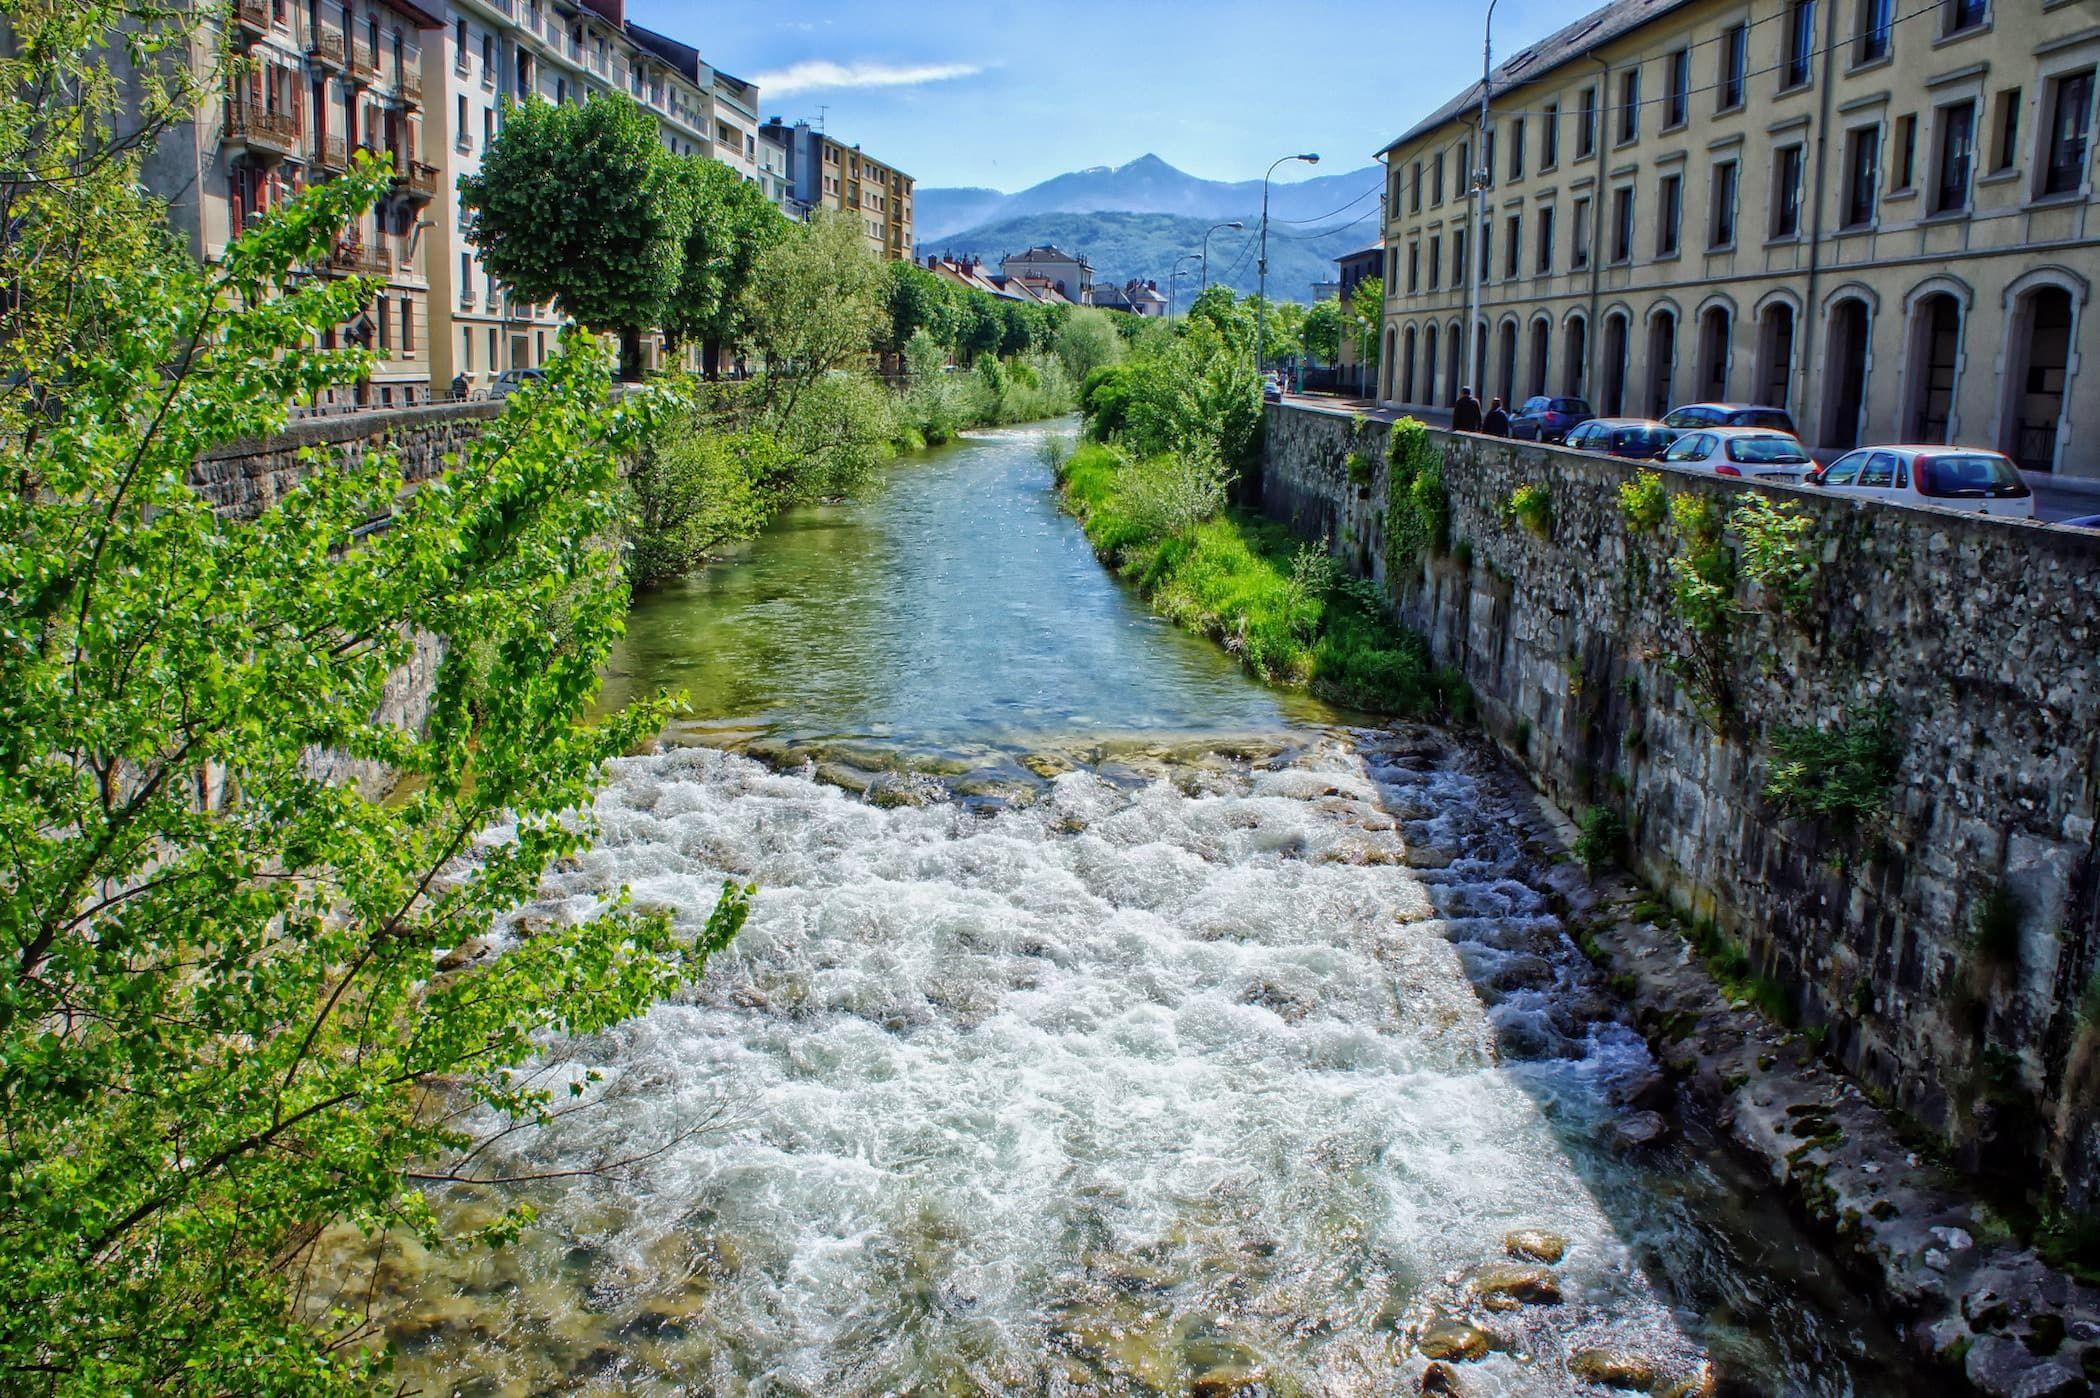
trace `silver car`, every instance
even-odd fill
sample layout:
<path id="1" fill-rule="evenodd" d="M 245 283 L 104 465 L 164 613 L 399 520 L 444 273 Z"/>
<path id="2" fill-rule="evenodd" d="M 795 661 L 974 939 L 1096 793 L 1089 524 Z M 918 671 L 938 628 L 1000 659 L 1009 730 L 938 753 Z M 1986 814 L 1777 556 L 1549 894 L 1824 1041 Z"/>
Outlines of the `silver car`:
<path id="1" fill-rule="evenodd" d="M 2001 516 L 2033 518 L 2036 510 L 2032 492 L 2011 460 L 2000 453 L 1983 449 L 1930 445 L 1888 445 L 1854 450 L 1806 477 L 1809 485 L 1911 505 L 1931 505 Z"/>

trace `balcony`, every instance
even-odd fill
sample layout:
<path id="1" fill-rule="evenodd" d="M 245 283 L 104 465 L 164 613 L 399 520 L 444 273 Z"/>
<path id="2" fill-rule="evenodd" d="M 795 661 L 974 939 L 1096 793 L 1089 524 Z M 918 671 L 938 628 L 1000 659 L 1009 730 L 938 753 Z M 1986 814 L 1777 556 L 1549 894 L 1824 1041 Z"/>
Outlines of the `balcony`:
<path id="1" fill-rule="evenodd" d="M 392 271 L 392 258 L 388 250 L 381 246 L 370 246 L 354 240 L 343 240 L 338 242 L 328 259 L 328 270 L 339 275 L 364 275 L 385 277 Z"/>
<path id="2" fill-rule="evenodd" d="M 236 0 L 233 9 L 233 17 L 238 27 L 249 41 L 263 37 L 269 32 L 271 25 L 271 0 Z"/>
<path id="3" fill-rule="evenodd" d="M 299 127 L 288 114 L 272 112 L 243 101 L 233 101 L 229 103 L 224 139 L 228 144 L 245 148 L 249 153 L 272 161 L 295 153 L 299 146 Z"/>
<path id="4" fill-rule="evenodd" d="M 398 151 L 395 156 L 395 190 L 416 202 L 426 202 L 435 197 L 437 190 L 438 172 L 436 167 L 419 161 L 405 161 Z"/>
<path id="5" fill-rule="evenodd" d="M 345 38 L 340 31 L 323 27 L 310 36 L 306 51 L 310 64 L 319 70 L 340 74 L 345 70 Z"/>
<path id="6" fill-rule="evenodd" d="M 422 99 L 422 76 L 420 67 L 408 60 L 405 60 L 396 82 L 396 89 L 406 105 L 413 107 L 420 107 Z"/>
<path id="7" fill-rule="evenodd" d="M 379 65 L 377 53 L 367 44 L 353 38 L 348 44 L 350 77 L 362 86 L 374 83 L 379 79 Z"/>
<path id="8" fill-rule="evenodd" d="M 346 145 L 343 137 L 324 137 L 317 145 L 315 164 L 320 171 L 331 173 L 341 173 L 347 170 L 347 158 Z"/>

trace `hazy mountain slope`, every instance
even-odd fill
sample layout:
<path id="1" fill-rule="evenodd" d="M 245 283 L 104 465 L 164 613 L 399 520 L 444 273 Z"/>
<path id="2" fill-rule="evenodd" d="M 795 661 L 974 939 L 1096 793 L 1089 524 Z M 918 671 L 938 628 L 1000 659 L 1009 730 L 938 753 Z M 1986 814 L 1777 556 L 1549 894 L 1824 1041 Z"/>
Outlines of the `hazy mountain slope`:
<path id="1" fill-rule="evenodd" d="M 1204 231 L 1217 221 L 1213 218 L 1113 211 L 1090 213 L 1046 213 L 999 219 L 945 238 L 920 242 L 921 251 L 976 255 L 996 270 L 1001 255 L 1046 243 L 1089 257 L 1099 283 L 1149 277 L 1168 292 L 1171 269 L 1179 254 L 1200 251 Z M 1332 258 L 1375 240 L 1375 218 L 1357 224 L 1315 233 L 1271 222 L 1269 292 L 1277 300 L 1309 301 L 1313 282 L 1333 279 Z M 1211 278 L 1245 294 L 1257 289 L 1252 222 L 1246 233 L 1222 231 L 1211 236 Z M 1180 295 L 1183 305 L 1199 284 L 1197 264 L 1191 263 L 1181 279 Z"/>
<path id="2" fill-rule="evenodd" d="M 980 188 L 921 188 L 915 194 L 915 229 L 921 244 L 938 245 L 958 232 L 991 222 L 1028 215 L 1111 212 L 1166 214 L 1217 222 L 1238 218 L 1253 222 L 1261 206 L 1261 181 L 1224 182 L 1201 179 L 1179 170 L 1156 156 L 1148 155 L 1119 167 L 1098 167 L 1057 176 L 1014 194 L 1002 194 Z M 1335 174 L 1271 186 L 1271 223 L 1299 220 L 1353 220 L 1375 207 L 1383 169 L 1375 165 Z"/>

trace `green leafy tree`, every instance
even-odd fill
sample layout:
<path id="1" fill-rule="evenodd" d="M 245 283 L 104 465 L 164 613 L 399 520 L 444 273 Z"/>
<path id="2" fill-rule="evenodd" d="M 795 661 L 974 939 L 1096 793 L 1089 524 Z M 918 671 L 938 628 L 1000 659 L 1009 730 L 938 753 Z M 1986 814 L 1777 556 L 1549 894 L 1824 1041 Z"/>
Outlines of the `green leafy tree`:
<path id="1" fill-rule="evenodd" d="M 1301 337 L 1306 353 L 1316 361 L 1331 365 L 1338 359 L 1344 333 L 1343 312 L 1339 301 L 1323 300 L 1306 312 L 1301 330 Z"/>
<path id="2" fill-rule="evenodd" d="M 1384 315 L 1385 288 L 1381 277 L 1366 277 L 1352 289 L 1346 308 L 1349 333 L 1355 337 L 1358 360 L 1364 366 L 1367 379 L 1376 379 L 1380 357 L 1380 330 Z"/>
<path id="3" fill-rule="evenodd" d="M 691 214 L 691 224 L 684 238 L 680 276 L 664 307 L 660 325 L 672 340 L 697 339 L 702 342 L 706 372 L 711 379 L 718 374 L 724 346 L 736 344 L 748 329 L 748 307 L 743 295 L 760 257 L 786 235 L 790 225 L 756 185 L 719 161 L 694 156 L 673 158 Z"/>
<path id="4" fill-rule="evenodd" d="M 1108 311 L 1086 307 L 1073 307 L 1064 318 L 1055 336 L 1054 349 L 1065 366 L 1068 377 L 1075 383 L 1082 382 L 1096 370 L 1120 362 L 1124 353 L 1124 345 Z"/>
<path id="5" fill-rule="evenodd" d="M 583 918 L 498 939 L 501 918 L 534 893 L 549 862 L 583 846 L 601 767 L 661 721 L 657 704 L 590 721 L 601 665 L 623 622 L 616 456 L 652 409 L 654 393 L 611 398 L 603 349 L 576 335 L 442 475 L 405 494 L 393 456 L 313 456 L 306 480 L 248 519 L 222 517 L 190 484 L 201 453 L 282 428 L 286 403 L 367 373 L 366 352 L 314 349 L 378 288 L 309 271 L 389 183 L 384 165 L 364 159 L 260 219 L 207 268 L 194 263 L 139 188 L 140 150 L 99 67 L 125 31 L 177 55 L 189 36 L 166 12 L 22 0 L 7 11 L 13 44 L 0 79 L 0 132 L 34 132 L 0 169 L 9 233 L 0 254 L 0 772 L 0 955 L 0 1389 L 45 1392 L 319 1393 L 367 1386 L 383 1363 L 358 1313 L 294 1314 L 303 1266 L 328 1230 L 411 1230 L 429 1244 L 502 1242 L 521 1222 L 460 1123 L 478 1114 L 527 1126 L 551 1117 L 570 1085 L 524 1070 L 541 1035 L 591 1033 L 637 1012 L 690 976 L 737 930 L 745 899 L 733 892 L 698 927 L 638 913 L 613 897 Z M 494 1221 L 471 1239 L 447 1239 L 420 1189 L 435 1180 L 494 1196 Z M 389 685 L 413 661 L 435 668 L 424 722 L 408 728 L 378 717 Z"/>
<path id="6" fill-rule="evenodd" d="M 938 344 L 953 345 L 960 322 L 958 299 L 968 294 L 930 270 L 904 261 L 893 261 L 885 264 L 887 323 L 881 346 L 886 352 L 902 354 L 915 335 L 924 332 Z"/>
<path id="7" fill-rule="evenodd" d="M 832 372 L 863 366 L 882 331 L 885 276 L 882 265 L 869 251 L 857 222 L 844 214 L 826 210 L 798 227 L 759 259 L 745 297 L 754 341 L 766 360 L 769 398 L 789 418 L 809 386 Z"/>
<path id="8" fill-rule="evenodd" d="M 655 118 L 625 94 L 601 92 L 582 104 L 549 104 L 537 99 L 507 107 L 504 127 L 484 152 L 480 171 L 460 179 L 460 198 L 469 215 L 468 237 L 493 275 L 529 302 L 554 304 L 561 313 L 589 328 L 621 335 L 623 375 L 639 376 L 641 331 L 662 323 L 685 274 L 696 184 L 660 142 Z M 703 312 L 710 301 L 703 288 L 694 295 Z"/>

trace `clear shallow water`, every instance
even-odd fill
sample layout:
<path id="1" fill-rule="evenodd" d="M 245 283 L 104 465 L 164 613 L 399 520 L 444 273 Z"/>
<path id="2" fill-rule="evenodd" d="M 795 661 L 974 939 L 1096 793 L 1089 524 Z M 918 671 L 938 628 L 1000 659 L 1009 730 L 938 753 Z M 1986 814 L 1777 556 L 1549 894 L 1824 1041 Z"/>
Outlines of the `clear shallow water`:
<path id="1" fill-rule="evenodd" d="M 1568 1357 L 1598 1347 L 1644 1359 L 1666 1385 L 1713 1372 L 1754 1392 L 1895 1393 L 1904 1383 L 1892 1342 L 1759 1187 L 1698 1131 L 1660 1152 L 1628 1156 L 1611 1139 L 1653 1064 L 1559 926 L 1504 777 L 1468 749 L 1423 732 L 1351 733 L 1240 678 L 1226 657 L 1155 623 L 1096 566 L 1051 504 L 1031 434 L 1008 434 L 899 468 L 871 498 L 791 520 L 738 564 L 638 609 L 622 682 L 685 684 L 697 696 L 680 738 L 752 739 L 774 762 L 685 745 L 618 764 L 602 797 L 599 847 L 556 876 L 533 917 L 583 915 L 621 884 L 697 928 L 725 876 L 762 885 L 748 930 L 697 987 L 617 1032 L 559 1050 L 554 1077 L 597 1071 L 590 1108 L 503 1157 L 520 1168 L 568 1168 L 650 1154 L 640 1168 L 537 1189 L 541 1221 L 508 1253 L 470 1262 L 403 1252 L 387 1262 L 406 1379 L 441 1391 L 1355 1393 L 1414 1391 L 1425 1326 L 1460 1320 L 1491 1336 L 1494 1353 L 1460 1367 L 1467 1393 L 1579 1392 Z M 1489 1310 L 1473 1285 L 1519 1227 L 1566 1238 L 1558 1304 Z M 967 804 L 928 778 L 872 803 L 817 777 L 838 750 L 860 763 L 1000 773 L 1002 799 Z M 941 560 L 944 510 L 971 557 Z"/>

